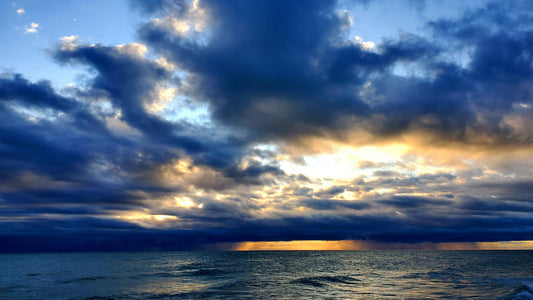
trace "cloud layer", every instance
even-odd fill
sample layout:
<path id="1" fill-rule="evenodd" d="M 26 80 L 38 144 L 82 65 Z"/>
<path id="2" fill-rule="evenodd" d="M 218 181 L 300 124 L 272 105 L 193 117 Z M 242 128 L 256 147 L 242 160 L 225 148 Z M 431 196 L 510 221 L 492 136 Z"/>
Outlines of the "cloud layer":
<path id="1" fill-rule="evenodd" d="M 57 63 L 83 68 L 87 73 L 83 82 L 58 90 L 47 80 L 31 82 L 23 74 L 5 73 L 0 76 L 0 208 L 0 251 L 198 249 L 214 244 L 254 241 L 327 240 L 370 240 L 383 243 L 531 241 L 533 232 L 532 172 L 533 120 L 533 39 L 531 5 L 527 2 L 495 3 L 462 12 L 458 17 L 427 21 L 425 35 L 402 32 L 392 39 L 368 42 L 354 36 L 353 15 L 334 1 L 161 1 L 131 1 L 133 9 L 152 18 L 138 27 L 139 43 L 116 45 L 86 44 L 82 37 L 68 36 L 61 39 L 50 54 Z"/>

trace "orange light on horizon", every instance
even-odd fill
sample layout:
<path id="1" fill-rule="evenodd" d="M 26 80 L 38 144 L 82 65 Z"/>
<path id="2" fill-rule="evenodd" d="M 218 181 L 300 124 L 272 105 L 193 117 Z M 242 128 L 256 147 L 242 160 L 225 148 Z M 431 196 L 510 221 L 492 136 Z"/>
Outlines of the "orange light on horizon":
<path id="1" fill-rule="evenodd" d="M 306 241 L 282 241 L 260 242 L 246 242 L 238 243 L 234 250 L 239 251 L 262 251 L 269 250 L 273 251 L 282 250 L 354 250 L 362 250 L 357 245 L 356 241 L 343 240 L 337 241 L 311 240 Z"/>
<path id="2" fill-rule="evenodd" d="M 327 251 L 342 250 L 533 250 L 533 240 L 525 241 L 476 242 L 459 242 L 437 243 L 424 242 L 422 243 L 389 243 L 354 240 L 339 240 L 335 241 L 317 240 L 306 240 L 302 241 L 278 241 L 256 242 L 243 242 L 234 244 L 231 250 L 240 251 L 286 251 L 309 250 Z"/>

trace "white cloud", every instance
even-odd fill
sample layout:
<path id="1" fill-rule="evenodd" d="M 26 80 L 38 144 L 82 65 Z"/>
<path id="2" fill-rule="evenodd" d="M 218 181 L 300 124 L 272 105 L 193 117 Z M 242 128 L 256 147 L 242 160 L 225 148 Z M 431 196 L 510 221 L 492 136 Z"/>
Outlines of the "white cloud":
<path id="1" fill-rule="evenodd" d="M 153 19 L 152 21 L 155 25 L 160 26 L 173 31 L 176 35 L 183 36 L 190 34 L 196 34 L 202 32 L 206 28 L 207 24 L 207 14 L 205 10 L 200 6 L 199 0 L 193 0 L 192 5 L 188 5 L 186 13 L 182 14 L 179 18 L 173 15 L 167 16 L 161 19 L 157 18 Z"/>
<path id="2" fill-rule="evenodd" d="M 147 52 L 147 48 L 145 45 L 137 43 L 130 43 L 128 44 L 124 44 L 116 45 L 115 48 L 119 53 L 128 55 L 140 58 L 144 57 L 144 56 Z"/>
<path id="3" fill-rule="evenodd" d="M 361 48 L 368 51 L 374 48 L 375 47 L 375 43 L 371 41 L 365 41 L 359 36 L 355 36 L 355 43 L 359 44 Z"/>
<path id="4" fill-rule="evenodd" d="M 341 11 L 337 11 L 338 16 L 344 23 L 342 27 L 343 30 L 347 30 L 352 27 L 354 23 L 353 18 L 351 12 L 345 9 L 346 10 Z"/>
<path id="5" fill-rule="evenodd" d="M 176 34 L 181 36 L 186 34 L 190 31 L 191 27 L 187 21 L 185 20 L 178 19 L 172 16 L 167 16 L 162 19 L 156 18 L 152 21 L 158 26 L 161 26 L 165 28 L 170 29 Z"/>
<path id="6" fill-rule="evenodd" d="M 153 100 L 149 103 L 145 103 L 145 109 L 152 113 L 156 114 L 164 110 L 169 102 L 171 102 L 177 94 L 178 90 L 177 88 L 168 88 L 163 86 L 159 86 L 154 93 Z"/>
<path id="7" fill-rule="evenodd" d="M 72 35 L 68 36 L 60 37 L 59 42 L 61 45 L 61 50 L 66 51 L 71 51 L 75 49 L 76 47 L 76 43 L 80 41 L 80 40 L 79 36 L 75 35 Z"/>
<path id="8" fill-rule="evenodd" d="M 22 15 L 25 14 L 25 10 L 22 8 L 20 8 L 16 10 L 16 12 L 18 15 Z"/>
<path id="9" fill-rule="evenodd" d="M 32 22 L 31 21 L 30 26 L 26 26 L 25 28 L 25 30 L 26 28 L 25 33 L 30 33 L 32 34 L 37 32 L 38 28 L 40 28 L 40 25 L 37 23 Z"/>

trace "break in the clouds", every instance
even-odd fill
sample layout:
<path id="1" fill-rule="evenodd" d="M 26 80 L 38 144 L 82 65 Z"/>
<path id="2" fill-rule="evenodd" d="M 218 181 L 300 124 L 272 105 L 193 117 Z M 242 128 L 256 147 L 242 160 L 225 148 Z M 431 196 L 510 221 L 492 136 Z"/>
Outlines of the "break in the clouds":
<path id="1" fill-rule="evenodd" d="M 400 23 L 378 39 L 358 27 L 366 11 L 389 4 L 382 1 L 130 1 L 131 13 L 145 17 L 136 29 L 137 42 L 109 45 L 65 31 L 55 44 L 42 44 L 43 51 L 59 65 L 80 70 L 76 83 L 62 87 L 54 85 L 54 74 L 38 80 L 10 69 L 0 75 L 0 223 L 0 251 L 198 249 L 258 241 L 325 240 L 368 240 L 382 245 L 389 243 L 493 242 L 533 240 L 533 136 L 530 129 L 533 124 L 533 6 L 527 1 L 481 2 L 445 16 L 430 13 L 435 2 L 403 1 L 404 9 L 417 12 L 422 30 L 405 31 Z M 35 33 L 40 25 L 32 23 L 25 31 Z"/>

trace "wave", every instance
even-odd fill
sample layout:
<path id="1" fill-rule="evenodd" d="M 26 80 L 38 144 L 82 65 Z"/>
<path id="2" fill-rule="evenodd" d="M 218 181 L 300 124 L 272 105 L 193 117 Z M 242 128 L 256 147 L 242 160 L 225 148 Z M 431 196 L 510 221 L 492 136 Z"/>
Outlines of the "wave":
<path id="1" fill-rule="evenodd" d="M 188 268 L 186 272 L 183 268 L 179 268 L 170 271 L 166 271 L 151 273 L 144 273 L 128 277 L 131 279 L 140 279 L 156 277 L 159 278 L 174 278 L 191 276 L 213 276 L 220 275 L 226 273 L 225 271 L 219 269 L 213 268 Z"/>
<path id="2" fill-rule="evenodd" d="M 511 290 L 508 294 L 503 297 L 502 297 L 498 299 L 505 300 L 533 300 L 533 284 L 522 284 Z"/>
<path id="3" fill-rule="evenodd" d="M 353 284 L 356 284 L 361 281 L 361 280 L 348 276 L 344 276 L 338 275 L 340 276 L 320 276 L 304 277 L 291 281 L 291 283 L 309 285 L 317 287 L 321 287 L 329 283 Z"/>
<path id="4" fill-rule="evenodd" d="M 72 283 L 77 283 L 91 281 L 102 280 L 109 279 L 112 277 L 104 276 L 91 276 L 87 277 L 84 277 L 76 278 L 60 281 L 57 282 L 65 284 Z"/>
<path id="5" fill-rule="evenodd" d="M 216 269 L 200 269 L 191 273 L 194 275 L 201 276 L 213 276 L 220 275 L 226 272 L 222 271 L 224 270 Z"/>
<path id="6" fill-rule="evenodd" d="M 462 274 L 453 272 L 437 272 L 431 271 L 429 272 L 416 272 L 407 274 L 401 277 L 401 278 L 408 279 L 436 279 L 455 278 L 461 278 L 465 277 Z"/>
<path id="7" fill-rule="evenodd" d="M 207 267 L 208 265 L 204 263 L 187 263 L 189 264 L 184 264 L 177 267 L 180 270 L 191 270 L 200 269 L 204 267 Z"/>
<path id="8" fill-rule="evenodd" d="M 138 280 L 139 279 L 143 280 L 147 278 L 174 278 L 183 276 L 183 274 L 174 272 L 156 272 L 154 273 L 144 273 L 136 274 L 128 276 L 128 279 Z"/>
<path id="9" fill-rule="evenodd" d="M 179 277 L 180 274 L 178 274 L 174 272 L 159 272 L 155 273 L 147 274 L 142 274 L 144 278 L 145 277 L 150 277 L 167 278 L 172 278 Z"/>
<path id="10" fill-rule="evenodd" d="M 125 299 L 189 299 L 205 299 L 220 298 L 220 293 L 217 291 L 192 291 L 188 292 L 167 293 L 147 292 L 136 292 L 116 294 L 109 295 L 103 296 L 94 296 L 82 298 L 79 299 L 88 300 L 102 300 Z M 78 299 L 79 298 L 68 298 L 69 299 Z M 238 294 L 237 296 L 233 298 L 238 298 Z"/>
<path id="11" fill-rule="evenodd" d="M 10 285 L 12 286 L 8 286 L 0 287 L 0 295 L 4 295 L 6 293 L 14 291 L 18 289 L 24 288 L 26 286 L 22 285 Z"/>

